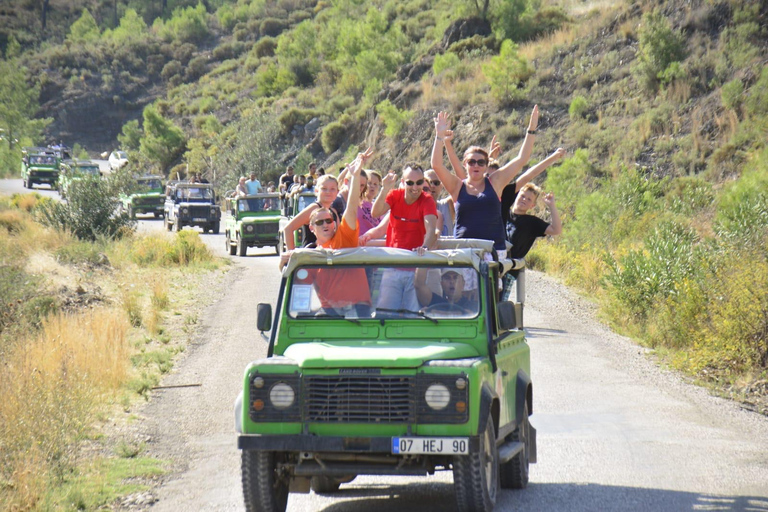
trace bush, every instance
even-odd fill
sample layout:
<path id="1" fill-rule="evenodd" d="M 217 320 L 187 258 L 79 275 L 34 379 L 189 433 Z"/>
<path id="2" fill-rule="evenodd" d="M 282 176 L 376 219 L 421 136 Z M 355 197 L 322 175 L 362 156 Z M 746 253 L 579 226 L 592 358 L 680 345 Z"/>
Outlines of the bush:
<path id="1" fill-rule="evenodd" d="M 742 81 L 738 79 L 735 79 L 723 85 L 721 89 L 721 100 L 724 107 L 733 110 L 737 110 L 741 104 L 743 100 L 744 86 Z"/>
<path id="2" fill-rule="evenodd" d="M 194 58 L 190 60 L 186 69 L 185 78 L 188 82 L 195 81 L 206 73 L 208 60 L 206 57 L 199 56 Z"/>
<path id="3" fill-rule="evenodd" d="M 447 53 L 435 55 L 433 63 L 433 74 L 436 76 L 440 74 L 443 70 L 449 69 L 459 64 L 460 60 L 458 56 L 454 53 L 450 52 L 445 52 Z"/>
<path id="4" fill-rule="evenodd" d="M 509 40 L 505 40 L 502 44 L 500 55 L 492 58 L 490 62 L 481 67 L 491 86 L 491 93 L 501 104 L 507 104 L 522 97 L 523 91 L 521 87 L 533 74 L 533 70 L 525 58 L 518 55 L 516 44 Z"/>
<path id="5" fill-rule="evenodd" d="M 588 102 L 586 98 L 582 96 L 575 96 L 572 101 L 569 107 L 569 115 L 572 120 L 581 119 L 585 118 L 588 112 L 589 106 Z"/>
<path id="6" fill-rule="evenodd" d="M 342 144 L 346 135 L 346 129 L 342 123 L 336 121 L 330 123 L 323 128 L 321 139 L 321 143 L 324 151 L 328 154 L 335 152 Z"/>
<path id="7" fill-rule="evenodd" d="M 119 175 L 112 175 L 108 178 L 85 178 L 81 181 L 73 182 L 68 191 L 66 203 L 53 201 L 42 204 L 36 212 L 41 223 L 58 230 L 68 232 L 80 239 L 94 241 L 101 237 L 113 239 L 121 238 L 131 231 L 131 221 L 127 217 L 116 214 L 115 209 L 114 198 L 118 196 L 125 186 L 121 181 L 123 177 Z"/>
<path id="8" fill-rule="evenodd" d="M 170 82 L 173 77 L 180 76 L 183 70 L 183 68 L 180 62 L 176 60 L 173 60 L 166 63 L 161 72 L 161 76 L 165 81 Z"/>
<path id="9" fill-rule="evenodd" d="M 390 137 L 394 137 L 398 135 L 407 124 L 411 121 L 415 114 L 413 111 L 399 109 L 388 100 L 385 100 L 376 106 L 376 110 L 386 126 L 385 134 Z"/>
<path id="10" fill-rule="evenodd" d="M 314 118 L 320 116 L 320 111 L 313 109 L 304 109 L 293 107 L 282 113 L 278 118 L 278 122 L 286 135 L 291 132 L 296 125 L 304 125 Z"/>
<path id="11" fill-rule="evenodd" d="M 161 36 L 167 41 L 176 40 L 192 43 L 200 43 L 208 36 L 207 17 L 207 13 L 205 7 L 201 2 L 195 7 L 179 8 L 175 9 L 172 16 L 168 21 L 164 22 L 159 18 L 155 21 L 154 27 Z"/>
<path id="12" fill-rule="evenodd" d="M 275 37 L 281 34 L 286 27 L 286 24 L 283 20 L 275 18 L 265 18 L 261 23 L 259 28 L 259 32 L 261 36 L 270 36 Z"/>
<path id="13" fill-rule="evenodd" d="M 262 38 L 254 44 L 253 52 L 256 56 L 260 58 L 265 57 L 270 57 L 274 56 L 277 45 L 277 41 L 275 38 L 266 36 Z"/>
<path id="14" fill-rule="evenodd" d="M 639 32 L 639 45 L 637 62 L 633 69 L 639 83 L 650 91 L 655 91 L 660 79 L 671 64 L 682 61 L 685 56 L 684 48 L 685 38 L 677 31 L 673 31 L 668 21 L 660 11 L 656 10 L 652 13 L 646 14 L 643 18 L 643 24 Z"/>

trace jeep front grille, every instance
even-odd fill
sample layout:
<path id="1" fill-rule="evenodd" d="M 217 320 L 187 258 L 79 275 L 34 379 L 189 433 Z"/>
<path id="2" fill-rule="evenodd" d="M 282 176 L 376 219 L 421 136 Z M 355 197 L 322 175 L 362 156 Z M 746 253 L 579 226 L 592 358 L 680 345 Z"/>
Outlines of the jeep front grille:
<path id="1" fill-rule="evenodd" d="M 153 197 L 137 197 L 133 198 L 133 204 L 140 207 L 151 206 L 160 206 L 164 204 L 164 200 L 161 196 L 157 196 Z"/>
<path id="2" fill-rule="evenodd" d="M 255 223 L 255 234 L 276 234 L 279 230 L 279 226 L 277 221 L 273 223 Z"/>
<path id="3" fill-rule="evenodd" d="M 362 376 L 338 375 L 336 376 L 313 376 L 305 377 L 305 385 L 304 418 L 309 422 L 332 423 L 406 423 L 413 421 L 414 385 L 412 376 Z"/>
<path id="4" fill-rule="evenodd" d="M 189 216 L 195 218 L 206 218 L 206 219 L 210 217 L 211 207 L 212 206 L 208 205 L 203 206 L 189 206 Z"/>

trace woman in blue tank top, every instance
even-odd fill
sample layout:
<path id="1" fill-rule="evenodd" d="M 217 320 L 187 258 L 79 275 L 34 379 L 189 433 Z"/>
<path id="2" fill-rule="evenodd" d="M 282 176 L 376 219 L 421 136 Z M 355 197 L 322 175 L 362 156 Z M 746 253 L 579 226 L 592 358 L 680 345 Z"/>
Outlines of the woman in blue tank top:
<path id="1" fill-rule="evenodd" d="M 446 113 L 441 111 L 435 119 L 436 136 L 431 157 L 431 165 L 440 178 L 445 188 L 456 204 L 456 218 L 454 234 L 456 238 L 476 238 L 494 241 L 494 249 L 504 252 L 505 248 L 505 234 L 502 220 L 500 199 L 502 190 L 522 169 L 529 159 L 533 149 L 533 139 L 538 123 L 538 107 L 535 106 L 531 115 L 527 134 L 517 157 L 506 164 L 488 177 L 485 176 L 489 159 L 487 151 L 479 146 L 471 146 L 464 152 L 463 160 L 459 161 L 450 143 L 453 134 Z M 451 163 L 454 167 L 464 167 L 467 177 L 464 181 L 450 172 L 443 163 L 443 147 L 445 147 Z"/>

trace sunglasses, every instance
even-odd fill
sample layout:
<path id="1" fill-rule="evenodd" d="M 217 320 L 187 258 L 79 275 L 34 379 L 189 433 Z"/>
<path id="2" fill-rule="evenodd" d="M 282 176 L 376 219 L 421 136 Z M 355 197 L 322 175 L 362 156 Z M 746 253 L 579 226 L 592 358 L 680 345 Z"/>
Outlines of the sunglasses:
<path id="1" fill-rule="evenodd" d="M 336 221 L 332 218 L 325 218 L 327 219 L 323 219 L 314 221 L 314 225 L 319 227 L 323 225 L 324 223 L 329 225 Z"/>
<path id="2" fill-rule="evenodd" d="M 441 185 L 441 181 L 439 180 L 431 180 L 430 182 L 433 186 L 437 186 Z"/>
<path id="3" fill-rule="evenodd" d="M 466 161 L 467 165 L 471 166 L 476 165 L 482 167 L 486 165 L 487 161 L 484 159 L 480 159 L 476 160 L 474 159 L 470 159 Z"/>
<path id="4" fill-rule="evenodd" d="M 405 184 L 408 186 L 415 186 L 413 185 L 421 186 L 424 182 L 426 180 L 422 179 L 420 179 L 416 181 L 415 182 L 410 180 L 405 181 Z"/>

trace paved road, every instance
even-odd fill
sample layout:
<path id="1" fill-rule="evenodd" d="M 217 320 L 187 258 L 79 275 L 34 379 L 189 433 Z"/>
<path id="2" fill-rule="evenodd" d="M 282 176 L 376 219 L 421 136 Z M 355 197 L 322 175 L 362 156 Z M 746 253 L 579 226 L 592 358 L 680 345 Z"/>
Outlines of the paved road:
<path id="1" fill-rule="evenodd" d="M 534 388 L 533 424 L 538 430 L 538 464 L 531 466 L 531 483 L 525 491 L 502 491 L 496 511 L 670 511 L 693 510 L 768 511 L 768 418 L 741 409 L 737 404 L 717 398 L 654 365 L 645 351 L 593 321 L 592 308 L 564 287 L 540 274 L 529 273 L 525 321 L 531 347 Z M 157 502 L 146 511 L 243 511 L 238 452 L 235 447 L 232 404 L 240 389 L 245 364 L 266 354 L 267 341 L 254 329 L 256 303 L 276 301 L 278 284 L 277 259 L 272 248 L 250 249 L 246 258 L 232 257 L 235 267 L 222 282 L 207 291 L 212 302 L 203 312 L 197 337 L 165 384 L 201 383 L 200 387 L 160 390 L 141 413 L 140 434 L 149 438 L 149 453 L 175 461 L 176 469 L 154 493 Z M 359 477 L 335 495 L 290 495 L 288 511 L 367 512 L 455 510 L 450 472 L 426 478 Z M 225 256 L 223 234 L 202 236 L 217 254 Z M 140 221 L 143 230 L 162 230 L 162 222 Z"/>

